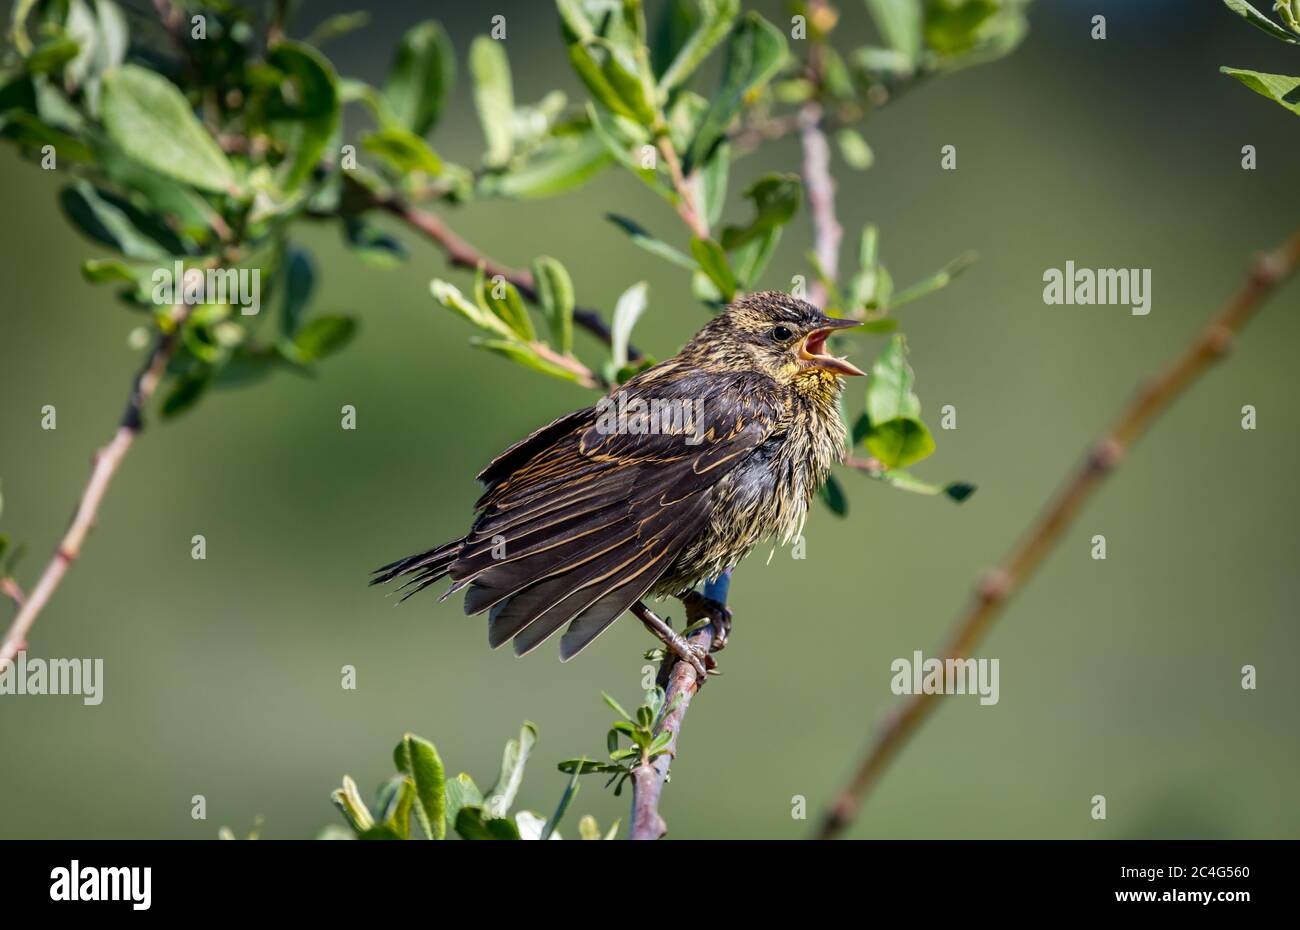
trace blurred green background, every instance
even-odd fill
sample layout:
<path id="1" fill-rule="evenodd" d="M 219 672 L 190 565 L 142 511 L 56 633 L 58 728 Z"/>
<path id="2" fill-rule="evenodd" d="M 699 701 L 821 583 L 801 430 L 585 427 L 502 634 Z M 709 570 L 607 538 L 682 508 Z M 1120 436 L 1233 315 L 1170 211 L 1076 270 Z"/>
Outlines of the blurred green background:
<path id="1" fill-rule="evenodd" d="M 1011 58 L 918 88 L 864 126 L 877 163 L 863 174 L 836 163 L 847 264 L 863 222 L 881 225 L 883 259 L 905 284 L 971 247 L 981 260 L 947 290 L 903 311 L 927 420 L 955 404 L 959 429 L 935 432 L 940 450 L 917 474 L 980 485 L 965 505 L 901 493 L 845 472 L 851 514 L 841 521 L 819 506 L 807 524 L 808 559 L 760 550 L 735 574 L 736 629 L 721 668 L 690 714 L 663 808 L 673 837 L 800 837 L 859 757 L 866 737 L 890 704 L 890 661 L 938 647 L 980 571 L 1001 556 L 1141 379 L 1165 363 L 1241 279 L 1248 255 L 1286 236 L 1300 216 L 1295 161 L 1300 120 L 1217 72 L 1219 64 L 1295 73 L 1295 53 L 1209 2 L 1038 2 L 1028 40 Z M 71 697 L 0 698 L 0 837 L 213 837 L 220 824 L 242 831 L 263 814 L 267 838 L 307 837 L 337 818 L 327 794 L 349 772 L 368 795 L 391 770 L 391 749 L 406 729 L 435 740 L 448 766 L 490 785 L 505 739 L 528 717 L 542 734 L 518 807 L 549 812 L 565 785 L 558 759 L 601 754 L 610 714 L 598 692 L 636 702 L 648 634 L 628 619 L 564 667 L 551 643 L 526 659 L 486 649 L 484 623 L 426 595 L 398 608 L 364 583 L 369 568 L 461 533 L 476 495 L 472 474 L 505 445 L 590 396 L 465 346 L 470 329 L 428 298 L 429 277 L 448 274 L 440 253 L 394 226 L 413 254 L 401 271 L 363 268 L 325 228 L 301 230 L 324 275 L 315 310 L 360 313 L 360 338 L 311 380 L 284 375 L 261 387 L 217 393 L 178 421 L 148 428 L 114 484 L 83 555 L 36 626 L 31 655 L 104 658 L 105 702 L 92 708 Z M 1132 454 L 987 639 L 980 654 L 1001 659 L 1001 703 L 950 697 L 894 764 L 850 834 L 859 837 L 1300 837 L 1297 602 L 1296 375 L 1300 288 L 1293 282 L 1247 331 L 1228 362 L 1195 387 Z M 134 318 L 78 275 L 80 261 L 99 252 L 63 223 L 55 199 L 63 178 L 1 151 L 0 461 L 5 531 L 31 545 L 19 579 L 29 586 L 67 521 L 93 450 L 108 439 L 139 357 L 125 342 Z M 580 303 L 609 310 L 625 286 L 647 278 L 652 299 L 634 340 L 663 358 L 706 319 L 683 272 L 638 250 L 601 217 L 614 209 L 679 243 L 679 221 L 630 175 L 610 169 L 581 191 L 545 202 L 477 202 L 448 217 L 461 234 L 511 265 L 552 253 L 573 272 Z M 464 48 L 500 11 L 520 99 L 560 86 L 579 100 L 549 4 L 499 1 L 480 13 L 461 3 L 383 3 L 367 30 L 326 47 L 341 73 L 380 82 L 401 31 L 425 16 L 442 19 L 462 55 L 455 103 L 433 141 L 448 158 L 474 164 L 483 145 L 464 78 Z M 1043 305 L 1041 273 L 1071 259 L 1079 266 L 1152 268 L 1153 311 Z M 749 215 L 737 193 L 762 172 L 798 169 L 798 142 L 789 138 L 737 163 L 728 216 Z M 810 243 L 806 214 L 793 221 L 763 283 L 786 288 Z M 610 822 L 627 810 L 591 777 L 570 810 Z M 845 0 L 839 43 L 860 43 L 870 31 L 862 5 Z M 292 35 L 357 4 L 309 3 Z M 958 171 L 939 171 L 939 148 L 957 146 Z M 356 405 L 359 429 L 339 429 L 340 405 Z M 1259 690 L 1241 690 L 1241 665 L 1259 668 Z M 1089 39 L 1091 15 L 1107 15 L 1108 39 Z M 807 797 L 811 822 L 791 819 L 792 796 Z M 1258 407 L 1259 429 L 1240 429 L 1241 405 Z M 43 404 L 58 407 L 58 430 L 39 429 Z M 208 821 L 190 819 L 192 795 L 208 798 Z M 207 536 L 208 560 L 191 560 L 190 537 Z M 340 689 L 342 665 L 357 666 L 359 689 Z M 1242 145 L 1257 146 L 1258 170 L 1240 169 Z M 1108 820 L 1090 819 L 1092 795 L 1107 796 Z M 1108 537 L 1108 560 L 1088 556 L 1095 533 Z M 784 4 L 758 4 L 774 22 L 789 22 Z M 854 355 L 869 360 L 880 341 L 863 336 Z M 594 341 L 579 335 L 579 351 L 598 359 Z"/>

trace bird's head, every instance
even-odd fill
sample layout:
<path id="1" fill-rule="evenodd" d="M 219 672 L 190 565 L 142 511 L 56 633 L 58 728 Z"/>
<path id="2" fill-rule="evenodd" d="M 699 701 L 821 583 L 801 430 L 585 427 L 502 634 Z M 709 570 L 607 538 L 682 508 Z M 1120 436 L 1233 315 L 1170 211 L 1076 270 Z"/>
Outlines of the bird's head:
<path id="1" fill-rule="evenodd" d="M 729 368 L 744 366 L 762 371 L 781 384 L 797 387 L 821 385 L 839 376 L 862 376 L 864 372 L 846 360 L 828 353 L 825 344 L 828 336 L 838 330 L 860 325 L 858 320 L 830 318 L 812 304 L 779 291 L 768 291 L 745 295 L 735 301 L 701 330 L 694 341 L 695 348 L 706 358 Z"/>

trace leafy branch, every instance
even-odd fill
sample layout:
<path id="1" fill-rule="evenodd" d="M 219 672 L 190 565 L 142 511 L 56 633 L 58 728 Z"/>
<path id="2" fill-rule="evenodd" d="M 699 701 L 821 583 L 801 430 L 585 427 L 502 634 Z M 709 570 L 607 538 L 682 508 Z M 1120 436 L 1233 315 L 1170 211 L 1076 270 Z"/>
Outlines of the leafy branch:
<path id="1" fill-rule="evenodd" d="M 609 319 L 577 304 L 578 281 L 554 257 L 538 256 L 527 271 L 502 265 L 455 234 L 445 215 L 478 200 L 546 198 L 573 191 L 610 166 L 626 170 L 669 205 L 686 230 L 679 244 L 656 239 L 634 218 L 610 216 L 633 244 L 690 273 L 693 294 L 710 310 L 759 285 L 786 227 L 807 199 L 816 230 L 811 293 L 831 313 L 862 318 L 869 333 L 891 333 L 898 325 L 892 311 L 947 284 L 969 262 L 964 257 L 895 295 L 871 226 L 862 232 L 858 269 L 841 290 L 830 134 L 845 164 L 860 171 L 873 161 L 866 140 L 851 126 L 910 86 L 1008 53 L 1025 33 L 1024 0 L 866 0 L 882 43 L 840 52 L 831 41 L 840 13 L 824 0 L 805 4 L 785 31 L 733 0 L 671 0 L 652 31 L 639 1 L 556 0 L 565 50 L 590 99 L 572 104 L 560 90 L 520 102 L 504 43 L 480 35 L 469 46 L 467 63 L 485 146 L 477 165 L 454 164 L 432 143 L 455 85 L 457 55 L 441 25 L 426 20 L 405 32 L 380 87 L 341 74 L 318 46 L 365 25 L 365 16 L 334 17 L 300 42 L 279 3 L 265 22 L 243 7 L 221 4 L 196 16 L 165 0 L 154 3 L 166 45 L 158 50 L 135 34 L 113 0 L 66 3 L 17 3 L 0 71 L 0 135 L 31 159 L 70 178 L 59 199 L 69 223 L 110 254 L 83 263 L 86 280 L 117 287 L 117 300 L 138 316 L 131 343 L 148 348 L 117 431 L 99 454 L 63 541 L 26 598 L 6 565 L 3 589 L 20 606 L 0 656 L 15 655 L 84 543 L 108 486 L 140 431 L 155 395 L 163 418 L 193 410 L 211 391 L 264 382 L 277 372 L 307 373 L 351 342 L 360 326 L 351 314 L 314 312 L 316 265 L 292 238 L 301 222 L 334 224 L 359 262 L 381 271 L 406 261 L 405 248 L 373 221 L 376 213 L 395 218 L 439 246 L 452 266 L 473 272 L 471 284 L 431 281 L 433 300 L 475 328 L 471 344 L 541 373 L 591 389 L 613 386 L 654 361 L 630 343 L 634 326 L 649 304 L 644 281 L 627 287 Z M 901 335 L 894 335 L 880 354 L 855 436 L 872 458 L 848 463 L 898 488 L 936 493 L 904 470 L 933 451 L 933 439 L 922 422 Z M 637 754 L 625 757 L 638 796 L 633 836 L 662 835 L 657 805 L 689 701 L 700 685 L 687 662 L 661 669 L 662 699 L 648 702 L 652 721 L 627 721 Z M 354 825 L 397 830 L 404 809 L 438 832 L 417 771 L 427 755 L 421 743 L 405 741 L 398 774 L 383 790 L 377 816 L 343 791 Z M 804 152 L 801 174 L 766 174 L 746 189 L 744 218 L 723 222 L 731 163 L 755 143 L 798 130 Z M 191 296 L 190 278 L 213 273 L 264 283 L 269 312 L 201 291 Z M 599 362 L 582 361 L 573 348 L 575 327 L 593 333 L 609 350 Z M 691 88 L 703 62 L 720 54 L 719 84 L 706 96 Z M 343 111 L 351 106 L 367 126 L 350 142 L 343 137 Z M 685 634 L 707 651 L 713 632 L 701 624 Z M 725 604 L 728 572 L 704 592 Z M 480 817 L 482 830 L 502 830 L 503 811 Z M 175 268 L 170 295 L 159 288 Z M 845 499 L 837 482 L 826 497 Z"/>
<path id="2" fill-rule="evenodd" d="M 574 774 L 549 818 L 525 809 L 510 813 L 522 784 L 527 761 L 537 738 L 537 729 L 526 721 L 517 739 L 508 740 L 495 784 L 485 793 L 466 772 L 447 779 L 442 759 L 432 743 L 408 732 L 394 750 L 395 774 L 379 787 L 373 806 L 367 805 L 353 779 L 344 775 L 341 787 L 332 791 L 331 800 L 348 825 L 346 829 L 332 825 L 318 834 L 318 839 L 406 840 L 416 838 L 412 825 L 413 820 L 426 840 L 445 840 L 451 832 L 466 840 L 546 840 L 562 838 L 558 829 L 580 787 Z M 602 834 L 594 818 L 586 814 L 577 827 L 582 839 L 614 839 L 621 824 L 616 822 Z"/>

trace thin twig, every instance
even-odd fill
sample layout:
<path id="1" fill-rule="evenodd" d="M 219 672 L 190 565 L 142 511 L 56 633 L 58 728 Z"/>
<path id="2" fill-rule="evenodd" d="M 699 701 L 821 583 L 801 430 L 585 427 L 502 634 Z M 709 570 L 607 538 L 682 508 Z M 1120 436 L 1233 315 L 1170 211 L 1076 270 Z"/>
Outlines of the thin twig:
<path id="1" fill-rule="evenodd" d="M 692 181 L 683 174 L 682 166 L 669 136 L 665 134 L 658 138 L 658 148 L 668 168 L 670 177 L 677 196 L 675 202 L 676 210 L 694 237 L 705 239 L 709 238 L 710 234 L 705 214 L 699 204 L 696 188 Z"/>
<path id="2" fill-rule="evenodd" d="M 804 105 L 800 112 L 800 138 L 803 158 L 801 171 L 807 196 L 814 232 L 814 250 L 821 270 L 827 280 L 834 282 L 838 276 L 838 258 L 843 231 L 835 213 L 835 182 L 830 171 L 830 148 L 822 125 L 823 109 L 819 103 L 812 101 Z M 827 298 L 827 286 L 818 277 L 809 286 L 809 299 L 817 306 L 824 306 Z"/>
<path id="3" fill-rule="evenodd" d="M 663 788 L 667 780 L 671 763 L 677 752 L 677 742 L 692 699 L 702 685 L 692 664 L 667 653 L 660 671 L 660 683 L 665 689 L 665 700 L 655 733 L 667 732 L 672 735 L 665 751 L 651 762 L 639 764 L 633 770 L 632 812 L 630 822 L 630 838 L 654 840 L 664 836 L 668 830 L 659 809 Z M 705 585 L 703 595 L 723 605 L 727 601 L 730 579 L 730 569 Z M 688 644 L 699 647 L 706 656 L 713 646 L 714 630 L 711 624 L 705 624 L 685 636 Z"/>
<path id="4" fill-rule="evenodd" d="M 95 522 L 104 494 L 142 427 L 144 406 L 156 389 L 179 342 L 181 326 L 192 308 L 182 303 L 171 308 L 168 331 L 160 332 L 146 363 L 135 378 L 116 433 L 95 457 L 90 478 L 82 492 L 73 519 L 38 581 L 16 614 L 0 646 L 0 661 L 13 660 L 24 645 L 32 626 L 80 552 L 86 537 Z"/>
<path id="5" fill-rule="evenodd" d="M 801 176 L 808 201 L 814 235 L 814 249 L 822 274 L 832 283 L 838 278 L 838 258 L 843 231 L 835 212 L 835 182 L 830 169 L 830 149 L 824 126 L 825 111 L 820 100 L 825 71 L 825 48 L 821 42 L 813 42 L 809 48 L 807 74 L 817 93 L 799 109 L 798 120 L 802 156 Z M 809 301 L 820 307 L 826 305 L 827 287 L 819 277 L 809 287 Z M 826 12 L 826 0 L 810 0 L 807 8 L 810 21 L 818 21 Z"/>
<path id="6" fill-rule="evenodd" d="M 988 573 L 977 587 L 966 611 L 958 620 L 942 653 L 945 658 L 967 658 L 1005 606 L 1009 598 L 1026 583 L 1106 477 L 1150 424 L 1214 363 L 1225 355 L 1237 333 L 1249 322 L 1265 299 L 1300 266 L 1300 230 L 1280 246 L 1256 259 L 1245 282 L 1191 344 L 1164 372 L 1141 388 L 1108 433 L 1093 446 L 1073 475 L 1061 486 L 1025 539 L 1000 568 Z M 878 730 L 854 776 L 825 814 L 818 837 L 832 839 L 854 820 L 865 797 L 905 741 L 938 705 L 932 694 L 918 694 L 894 708 Z"/>

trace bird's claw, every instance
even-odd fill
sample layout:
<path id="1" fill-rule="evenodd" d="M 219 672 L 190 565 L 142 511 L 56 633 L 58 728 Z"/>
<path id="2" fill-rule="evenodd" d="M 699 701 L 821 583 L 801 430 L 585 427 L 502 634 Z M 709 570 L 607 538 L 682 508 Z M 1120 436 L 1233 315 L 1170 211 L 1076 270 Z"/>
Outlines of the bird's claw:
<path id="1" fill-rule="evenodd" d="M 732 627 L 733 613 L 725 604 L 691 590 L 681 598 L 685 609 L 689 626 L 702 619 L 707 619 L 713 630 L 712 651 L 719 651 L 725 648 Z"/>

